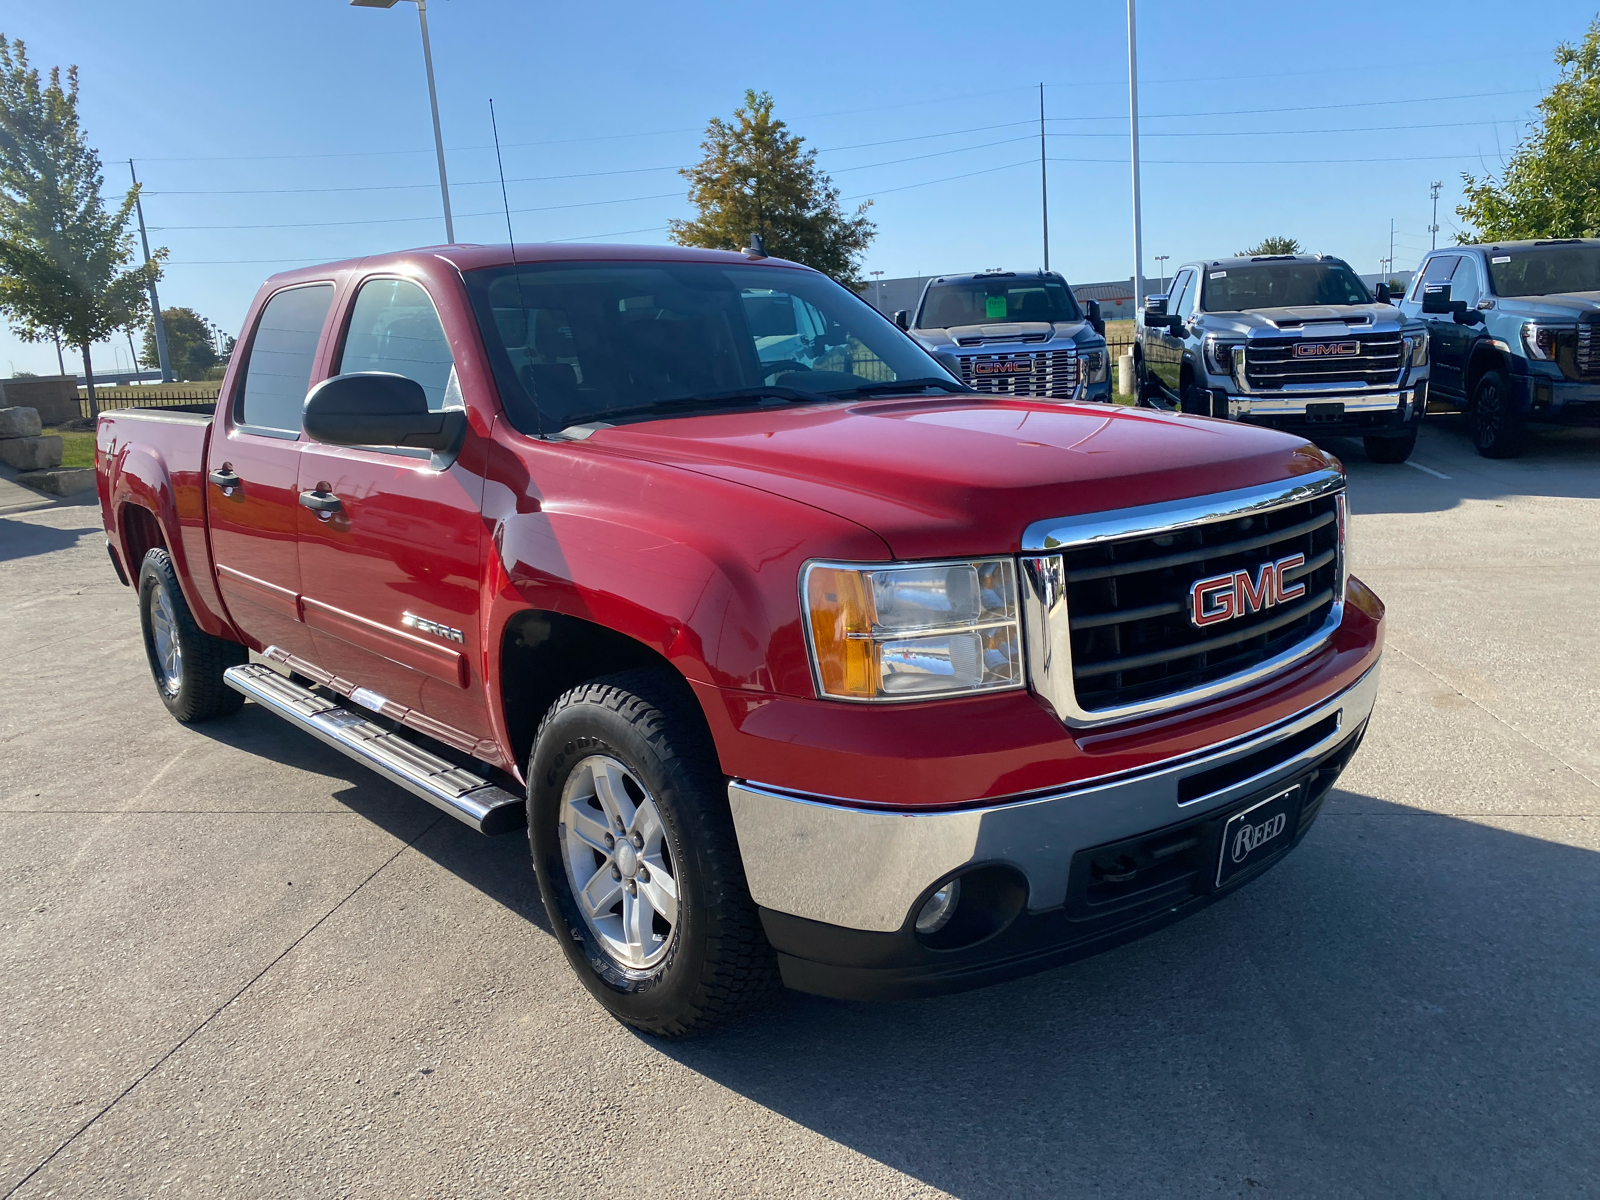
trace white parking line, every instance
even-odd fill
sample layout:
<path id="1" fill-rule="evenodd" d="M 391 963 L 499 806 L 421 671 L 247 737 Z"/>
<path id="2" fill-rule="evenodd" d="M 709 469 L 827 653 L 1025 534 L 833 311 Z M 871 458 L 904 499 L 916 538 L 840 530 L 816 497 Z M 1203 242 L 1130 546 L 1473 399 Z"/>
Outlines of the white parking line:
<path id="1" fill-rule="evenodd" d="M 1452 477 L 1431 468 L 1409 459 L 1403 464 L 1418 470 L 1440 479 L 1448 480 Z"/>

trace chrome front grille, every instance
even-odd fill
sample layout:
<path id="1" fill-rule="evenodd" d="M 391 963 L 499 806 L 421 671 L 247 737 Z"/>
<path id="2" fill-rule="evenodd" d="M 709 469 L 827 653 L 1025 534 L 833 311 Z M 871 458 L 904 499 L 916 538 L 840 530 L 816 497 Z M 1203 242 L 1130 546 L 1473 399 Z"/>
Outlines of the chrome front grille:
<path id="1" fill-rule="evenodd" d="M 1071 398 L 1078 383 L 1077 353 L 1071 348 L 1051 351 L 1005 352 L 960 355 L 958 359 L 963 382 L 981 392 L 1005 395 Z"/>
<path id="2" fill-rule="evenodd" d="M 1336 386 L 1342 385 L 1395 386 L 1403 363 L 1403 339 L 1399 333 L 1349 334 L 1340 338 L 1286 337 L 1252 338 L 1246 342 L 1245 373 L 1249 387 L 1258 390 L 1275 390 L 1294 385 Z M 1355 353 L 1323 353 L 1324 348 L 1352 348 Z"/>
<path id="3" fill-rule="evenodd" d="M 1036 523 L 1024 533 L 1023 587 L 1030 686 L 1069 724 L 1090 725 L 1168 711 L 1268 678 L 1319 649 L 1342 618 L 1344 581 L 1343 526 L 1345 515 L 1342 474 L 1330 470 L 1288 481 L 1195 499 Z"/>

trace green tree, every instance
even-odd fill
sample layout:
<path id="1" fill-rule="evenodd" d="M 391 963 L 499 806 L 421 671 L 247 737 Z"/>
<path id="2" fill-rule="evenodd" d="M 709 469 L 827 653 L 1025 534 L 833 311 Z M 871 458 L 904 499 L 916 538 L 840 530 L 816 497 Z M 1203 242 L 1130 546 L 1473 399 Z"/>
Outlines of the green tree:
<path id="1" fill-rule="evenodd" d="M 1553 59 L 1560 69 L 1560 79 L 1538 104 L 1541 115 L 1513 153 L 1498 182 L 1492 174 L 1479 178 L 1463 173 L 1465 202 L 1454 211 L 1474 228 L 1457 235 L 1458 243 L 1545 238 L 1592 237 L 1600 233 L 1600 17 L 1596 17 L 1579 47 L 1565 42 L 1556 49 Z"/>
<path id="2" fill-rule="evenodd" d="M 162 308 L 169 353 L 169 362 L 177 380 L 185 382 L 206 379 L 211 371 L 220 361 L 212 341 L 210 328 L 204 318 L 188 306 Z M 156 367 L 159 361 L 153 321 L 145 321 L 141 360 L 145 367 Z"/>
<path id="3" fill-rule="evenodd" d="M 25 341 L 47 341 L 57 336 L 81 351 L 92 413 L 98 415 L 90 344 L 137 325 L 148 308 L 147 288 L 159 275 L 159 261 L 129 268 L 134 256 L 128 222 L 138 191 L 132 188 L 114 210 L 108 211 L 101 196 L 103 181 L 98 154 L 85 143 L 78 119 L 79 84 L 76 66 L 68 69 L 64 88 L 59 68 L 51 68 L 47 86 L 29 64 L 24 43 L 0 37 L 0 310 L 12 319 L 14 332 Z"/>
<path id="4" fill-rule="evenodd" d="M 696 219 L 670 221 L 670 238 L 680 245 L 732 250 L 748 245 L 752 232 L 761 234 L 768 254 L 804 263 L 854 288 L 876 226 L 865 217 L 870 200 L 848 215 L 840 205 L 838 188 L 816 165 L 816 150 L 803 148 L 804 139 L 790 133 L 784 122 L 774 119 L 772 96 L 749 89 L 730 123 L 714 117 L 707 128 L 701 163 L 680 172 L 690 183 L 689 197 L 700 213 Z"/>
<path id="5" fill-rule="evenodd" d="M 1281 236 L 1265 237 L 1257 246 L 1238 252 L 1238 257 L 1244 257 L 1274 255 L 1291 255 L 1301 253 L 1301 246 L 1297 239 Z"/>

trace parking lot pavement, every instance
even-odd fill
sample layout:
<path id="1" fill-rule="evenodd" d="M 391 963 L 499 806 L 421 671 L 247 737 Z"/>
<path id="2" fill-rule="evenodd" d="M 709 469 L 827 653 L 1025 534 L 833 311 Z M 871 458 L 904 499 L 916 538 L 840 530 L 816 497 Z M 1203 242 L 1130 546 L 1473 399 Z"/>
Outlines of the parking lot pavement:
<path id="1" fill-rule="evenodd" d="M 54 507 L 0 517 L 0 805 L 1 1196 L 1122 1196 L 1474 1196 L 1594 1194 L 1600 1162 L 1600 433 L 1539 434 L 1522 460 L 1488 463 L 1449 419 L 1429 420 L 1412 467 L 1369 465 L 1354 444 L 1333 445 L 1351 469 L 1356 570 L 1388 601 L 1391 620 L 1380 704 L 1364 747 L 1304 845 L 1260 881 L 1187 921 L 1095 959 L 1006 985 L 937 1000 L 878 1006 L 790 996 L 756 1019 L 700 1040 L 663 1045 L 605 1018 L 567 969 L 535 898 L 522 838 L 484 839 L 258 710 L 192 730 L 168 719 L 146 674 L 132 594 L 112 578 L 94 508 Z"/>

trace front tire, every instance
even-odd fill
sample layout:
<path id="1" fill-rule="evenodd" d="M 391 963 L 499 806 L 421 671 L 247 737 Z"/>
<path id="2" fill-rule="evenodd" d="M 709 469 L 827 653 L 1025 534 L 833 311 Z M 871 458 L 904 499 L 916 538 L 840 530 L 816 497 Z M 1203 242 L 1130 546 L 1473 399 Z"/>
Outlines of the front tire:
<path id="1" fill-rule="evenodd" d="M 1473 391 L 1472 414 L 1474 444 L 1481 456 L 1494 459 L 1511 458 L 1521 454 L 1525 439 L 1525 427 L 1521 416 L 1513 406 L 1507 379 L 1501 371 L 1491 370 L 1484 373 Z"/>
<path id="2" fill-rule="evenodd" d="M 245 697 L 224 684 L 223 673 L 230 667 L 248 662 L 248 651 L 243 645 L 207 634 L 198 627 L 181 590 L 170 556 L 164 548 L 149 549 L 141 564 L 138 581 L 141 624 L 147 659 L 160 697 L 171 715 L 182 723 L 197 723 L 239 711 Z"/>
<path id="3" fill-rule="evenodd" d="M 528 770 L 529 836 L 540 892 L 565 954 L 584 985 L 617 1019 L 649 1033 L 670 1037 L 696 1034 L 741 1016 L 769 999 L 780 987 L 775 958 L 747 889 L 720 768 L 692 698 L 666 673 L 643 670 L 612 675 L 577 687 L 557 700 L 540 724 Z"/>
<path id="4" fill-rule="evenodd" d="M 1407 461 L 1415 448 L 1417 437 L 1417 430 L 1413 429 L 1401 436 L 1369 436 L 1364 438 L 1364 447 L 1370 461 L 1381 464 L 1399 464 Z"/>

